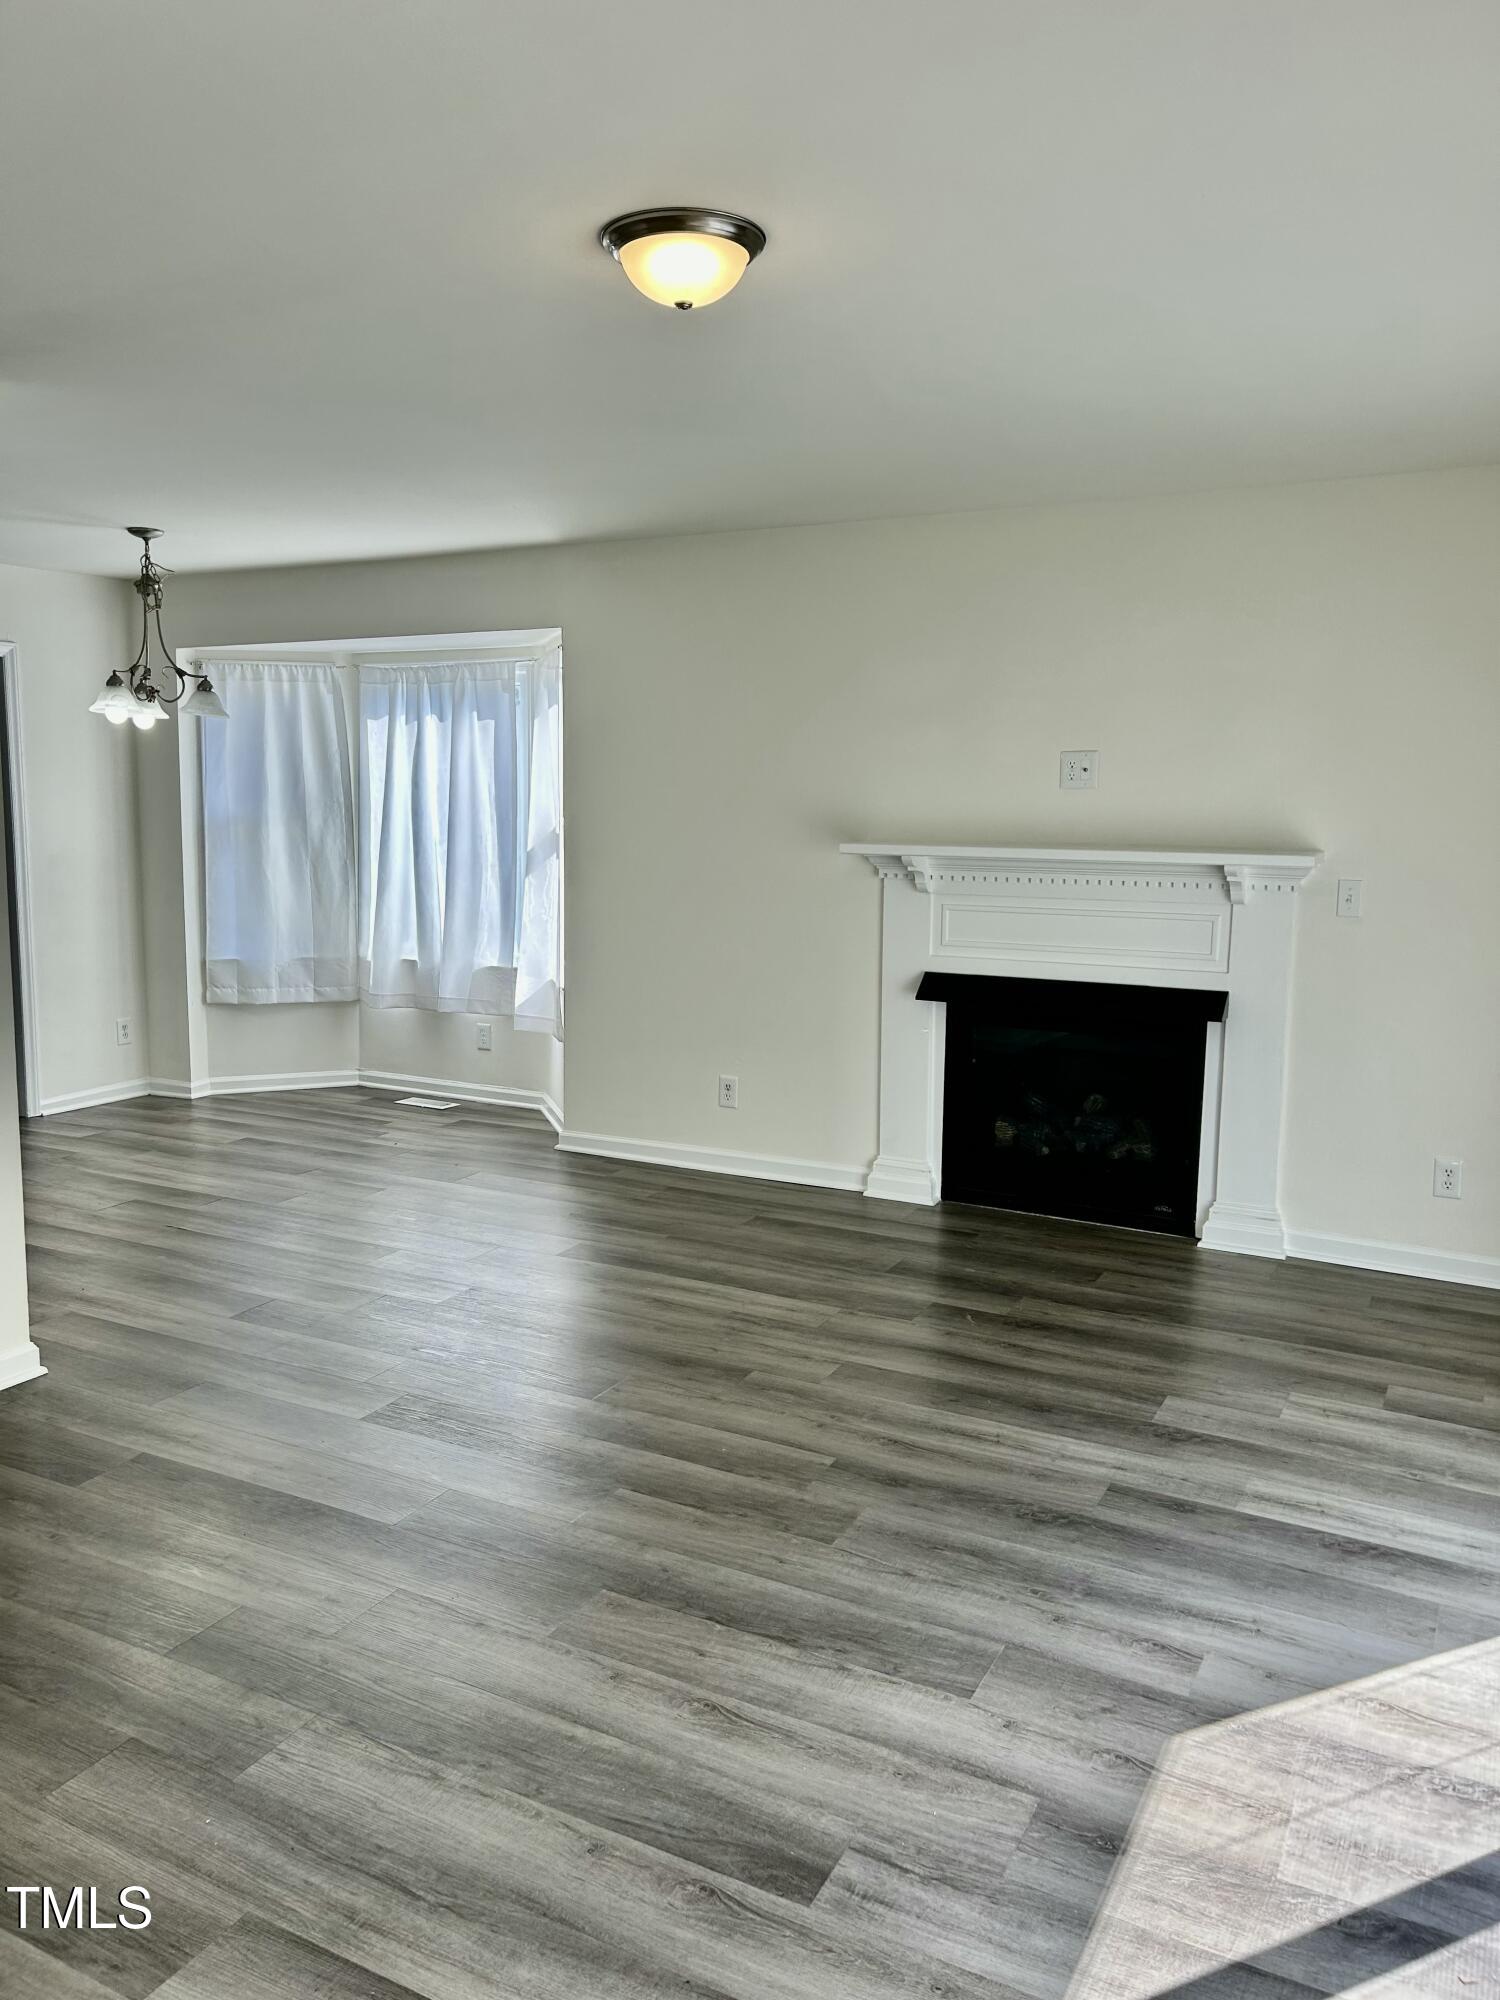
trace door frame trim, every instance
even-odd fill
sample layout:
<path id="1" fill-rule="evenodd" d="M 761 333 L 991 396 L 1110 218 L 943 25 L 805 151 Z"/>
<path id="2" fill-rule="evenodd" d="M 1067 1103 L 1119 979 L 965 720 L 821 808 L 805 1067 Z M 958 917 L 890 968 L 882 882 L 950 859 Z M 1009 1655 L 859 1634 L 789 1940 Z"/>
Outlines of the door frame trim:
<path id="1" fill-rule="evenodd" d="M 15 642 L 0 639 L 0 683 L 3 693 L 11 815 L 10 863 L 17 932 L 16 986 L 22 1017 L 18 1025 L 22 1051 L 21 1080 L 23 1100 L 20 1107 L 22 1118 L 40 1117 L 41 1101 L 35 947 L 29 849 L 29 815 L 25 765 L 25 746 L 19 652 Z"/>

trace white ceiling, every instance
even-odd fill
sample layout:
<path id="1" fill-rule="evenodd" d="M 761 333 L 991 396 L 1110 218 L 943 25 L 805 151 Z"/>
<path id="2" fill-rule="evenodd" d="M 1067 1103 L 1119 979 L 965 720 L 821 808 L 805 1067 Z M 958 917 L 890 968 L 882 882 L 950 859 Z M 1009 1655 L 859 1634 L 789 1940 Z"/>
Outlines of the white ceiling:
<path id="1" fill-rule="evenodd" d="M 125 571 L 134 557 L 117 524 L 143 519 L 170 530 L 160 556 L 175 567 L 252 564 L 914 512 L 1500 459 L 1500 4 L 1487 0 L 219 0 L 0 0 L 0 560 Z M 669 200 L 724 204 L 762 221 L 771 245 L 729 302 L 678 315 L 642 301 L 593 241 L 612 212 Z"/>

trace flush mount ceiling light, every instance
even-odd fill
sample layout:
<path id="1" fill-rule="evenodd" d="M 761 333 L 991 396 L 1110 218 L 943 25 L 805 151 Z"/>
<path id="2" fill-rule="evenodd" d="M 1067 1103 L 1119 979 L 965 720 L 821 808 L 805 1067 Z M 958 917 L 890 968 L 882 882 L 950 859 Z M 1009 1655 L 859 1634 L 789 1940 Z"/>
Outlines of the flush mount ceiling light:
<path id="1" fill-rule="evenodd" d="M 700 208 L 672 208 L 636 211 L 614 218 L 599 231 L 600 245 L 617 260 L 636 289 L 656 303 L 685 311 L 714 303 L 734 289 L 749 264 L 766 246 L 765 230 L 742 216 Z"/>
<path id="2" fill-rule="evenodd" d="M 133 525 L 125 530 L 144 544 L 139 575 L 132 584 L 142 603 L 142 636 L 135 659 L 122 671 L 112 672 L 89 712 L 101 713 L 110 723 L 148 729 L 168 715 L 170 707 L 180 702 L 182 714 L 226 718 L 226 710 L 207 677 L 178 667 L 165 642 L 160 624 L 165 579 L 170 573 L 154 564 L 149 546 L 161 530 Z M 148 653 L 153 623 L 159 651 L 174 682 L 175 692 L 162 692 L 152 679 Z"/>

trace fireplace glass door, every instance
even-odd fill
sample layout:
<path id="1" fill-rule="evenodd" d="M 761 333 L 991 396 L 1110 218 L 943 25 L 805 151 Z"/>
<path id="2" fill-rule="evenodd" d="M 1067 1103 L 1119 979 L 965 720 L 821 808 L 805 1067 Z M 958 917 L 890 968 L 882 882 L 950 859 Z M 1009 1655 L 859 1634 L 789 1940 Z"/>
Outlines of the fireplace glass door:
<path id="1" fill-rule="evenodd" d="M 1191 1236 L 1196 1228 L 1207 1021 L 1222 1013 L 1223 995 L 1066 982 L 945 978 L 947 1008 L 942 1165 L 942 1199 Z"/>

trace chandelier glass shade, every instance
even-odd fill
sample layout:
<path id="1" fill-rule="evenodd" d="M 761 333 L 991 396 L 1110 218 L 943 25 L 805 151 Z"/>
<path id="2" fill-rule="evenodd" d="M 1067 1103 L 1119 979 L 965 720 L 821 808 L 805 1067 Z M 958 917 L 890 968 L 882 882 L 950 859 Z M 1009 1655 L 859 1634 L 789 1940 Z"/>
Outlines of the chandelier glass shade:
<path id="1" fill-rule="evenodd" d="M 125 668 L 111 672 L 100 695 L 90 706 L 90 712 L 101 714 L 112 724 L 148 730 L 180 704 L 181 714 L 224 718 L 228 715 L 210 680 L 194 667 L 179 668 L 162 633 L 161 612 L 167 572 L 152 560 L 150 544 L 160 530 L 136 526 L 125 530 L 143 543 L 140 570 L 132 585 L 142 603 L 141 639 L 135 658 Z M 162 687 L 154 679 L 150 651 L 152 633 L 168 677 Z"/>

